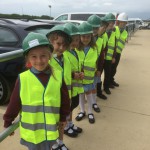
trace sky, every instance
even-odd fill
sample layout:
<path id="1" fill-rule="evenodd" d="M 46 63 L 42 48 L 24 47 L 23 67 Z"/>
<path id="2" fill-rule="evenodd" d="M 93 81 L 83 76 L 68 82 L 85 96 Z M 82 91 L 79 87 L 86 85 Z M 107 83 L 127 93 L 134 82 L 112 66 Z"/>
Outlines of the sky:
<path id="1" fill-rule="evenodd" d="M 129 18 L 137 17 L 143 19 L 149 19 L 150 17 L 150 0 L 58 0 L 10 0 L 1 0 L 0 5 L 0 13 L 3 14 L 13 14 L 11 13 L 33 15 L 39 16 L 46 15 L 54 17 L 58 16 L 60 14 L 70 12 L 117 12 L 122 13 L 120 12 L 125 12 L 128 14 Z M 52 7 L 50 9 L 49 5 L 50 6 Z"/>

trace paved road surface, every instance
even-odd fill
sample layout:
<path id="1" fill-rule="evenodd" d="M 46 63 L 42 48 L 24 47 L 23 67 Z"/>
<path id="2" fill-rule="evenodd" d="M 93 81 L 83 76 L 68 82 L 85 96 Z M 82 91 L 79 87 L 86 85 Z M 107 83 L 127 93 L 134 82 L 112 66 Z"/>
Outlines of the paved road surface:
<path id="1" fill-rule="evenodd" d="M 149 79 L 150 77 L 150 69 L 148 69 L 150 64 L 150 30 L 138 30 L 134 35 L 127 45 L 123 52 L 123 53 L 116 78 L 119 83 L 120 83 L 120 87 L 112 90 L 112 94 L 109 97 L 107 101 L 105 101 L 98 99 L 98 103 L 101 108 L 101 113 L 95 115 L 96 119 L 96 123 L 92 125 L 88 123 L 87 118 L 80 122 L 75 123 L 79 126 L 83 128 L 84 132 L 78 138 L 74 139 L 69 138 L 65 136 L 64 140 L 66 144 L 70 150 L 150 150 L 150 100 L 149 96 L 150 94 L 150 83 Z M 0 150 L 25 150 L 27 149 L 19 144 L 19 132 L 17 129 L 15 136 L 9 137 L 3 141 L 0 145 Z M 0 107 L 0 130 L 4 129 L 2 128 L 3 124 L 2 115 L 6 107 Z M 75 116 L 78 111 L 77 108 L 73 116 Z"/>

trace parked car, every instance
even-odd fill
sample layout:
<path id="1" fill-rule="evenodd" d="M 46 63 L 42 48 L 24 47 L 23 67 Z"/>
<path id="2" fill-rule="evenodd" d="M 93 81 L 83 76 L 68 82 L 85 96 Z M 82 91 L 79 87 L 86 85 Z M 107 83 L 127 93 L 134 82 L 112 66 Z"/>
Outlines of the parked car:
<path id="1" fill-rule="evenodd" d="M 47 23 L 35 21 L 27 20 L 26 20 L 6 19 L 0 19 L 0 54 L 7 54 L 7 52 L 13 52 L 22 48 L 22 42 L 26 35 L 30 32 L 35 32 L 45 34 L 55 25 L 59 24 L 59 22 L 55 21 L 50 22 L 52 23 Z M 16 79 L 19 73 L 26 69 L 25 68 L 24 66 L 25 66 L 24 62 L 25 62 L 23 57 L 19 57 L 11 60 L 8 60 L 4 62 L 0 62 L 0 104 L 4 104 L 9 101 L 10 95 Z"/>
<path id="2" fill-rule="evenodd" d="M 75 12 L 73 13 L 67 13 L 61 14 L 53 19 L 54 20 L 60 21 L 71 20 L 78 20 L 87 21 L 87 20 L 89 17 L 90 16 L 94 14 L 98 15 L 99 17 L 103 17 L 110 12 Z M 117 18 L 118 13 L 113 12 L 113 13 L 116 17 Z"/>

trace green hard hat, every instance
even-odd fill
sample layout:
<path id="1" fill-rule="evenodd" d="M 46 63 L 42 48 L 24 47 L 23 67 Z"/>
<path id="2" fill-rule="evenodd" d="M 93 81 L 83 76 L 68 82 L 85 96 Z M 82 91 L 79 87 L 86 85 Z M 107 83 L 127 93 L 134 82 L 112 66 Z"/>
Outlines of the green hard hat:
<path id="1" fill-rule="evenodd" d="M 72 39 L 71 39 L 71 35 L 69 30 L 64 26 L 66 25 L 57 25 L 55 26 L 49 30 L 50 31 L 46 34 L 47 38 L 50 34 L 57 32 L 62 32 L 64 33 L 69 37 L 67 38 L 71 40 L 69 41 L 70 43 Z"/>
<path id="2" fill-rule="evenodd" d="M 93 33 L 93 29 L 91 25 L 87 22 L 86 21 L 84 22 L 79 25 L 79 29 L 80 35 L 86 34 L 90 34 Z"/>
<path id="3" fill-rule="evenodd" d="M 46 45 L 47 45 L 51 48 L 49 49 L 53 49 L 53 46 L 52 45 L 44 34 L 37 33 L 31 32 L 25 37 L 24 41 L 23 39 L 22 47 L 24 52 L 23 52 L 25 56 L 32 48 L 39 46 Z"/>
<path id="4" fill-rule="evenodd" d="M 106 15 L 105 18 L 108 22 L 113 21 L 115 21 L 116 20 L 115 15 L 114 15 L 111 13 L 110 13 Z"/>
<path id="5" fill-rule="evenodd" d="M 91 27 L 100 27 L 101 21 L 100 17 L 99 16 L 94 14 L 95 15 L 91 15 L 87 20 L 87 22 L 91 25 L 93 26 Z"/>
<path id="6" fill-rule="evenodd" d="M 77 26 L 77 25 L 74 24 L 70 22 L 68 23 L 67 23 L 64 25 L 70 32 L 71 37 L 73 35 L 79 35 L 80 33 L 79 34 L 79 30 Z"/>

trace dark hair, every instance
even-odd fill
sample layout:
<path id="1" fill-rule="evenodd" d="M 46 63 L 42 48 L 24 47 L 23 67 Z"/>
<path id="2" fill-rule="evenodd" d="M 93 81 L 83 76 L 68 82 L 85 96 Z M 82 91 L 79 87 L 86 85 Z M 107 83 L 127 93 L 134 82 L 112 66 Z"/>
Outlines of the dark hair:
<path id="1" fill-rule="evenodd" d="M 61 31 L 56 31 L 54 32 L 53 32 L 48 35 L 48 40 L 49 38 L 50 42 L 52 42 L 58 38 L 58 36 L 63 37 L 64 38 L 64 42 L 66 46 L 66 47 L 70 47 L 69 46 L 71 42 L 71 40 L 70 36 L 65 33 Z"/>

